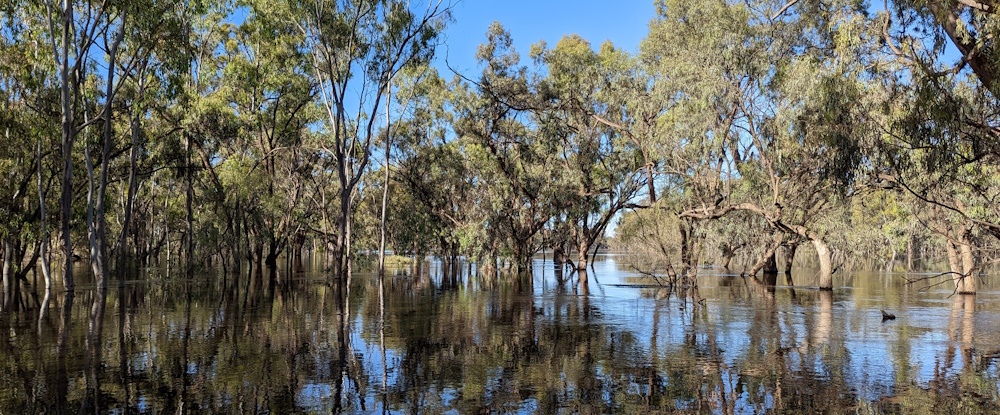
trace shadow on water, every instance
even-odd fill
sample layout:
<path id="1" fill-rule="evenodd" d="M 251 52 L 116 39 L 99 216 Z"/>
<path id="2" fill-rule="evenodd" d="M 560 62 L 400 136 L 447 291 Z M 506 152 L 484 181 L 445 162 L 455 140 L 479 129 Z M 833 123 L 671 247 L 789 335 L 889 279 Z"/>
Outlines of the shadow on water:
<path id="1" fill-rule="evenodd" d="M 678 292 L 657 287 L 645 277 L 628 273 L 610 257 L 599 257 L 586 281 L 568 272 L 560 275 L 539 258 L 532 279 L 512 282 L 471 277 L 472 265 L 433 261 L 417 269 L 397 270 L 383 278 L 361 273 L 336 283 L 315 271 L 271 276 L 252 271 L 241 276 L 197 276 L 191 279 L 152 278 L 105 292 L 79 288 L 75 296 L 57 292 L 45 296 L 44 307 L 5 317 L 0 323 L 0 413 L 411 413 L 573 412 L 588 413 L 684 412 L 711 413 L 985 413 L 999 411 L 1000 293 L 986 291 L 977 296 L 951 296 L 948 290 L 924 292 L 883 274 L 854 274 L 833 292 L 768 284 L 729 275 L 703 275 L 697 288 Z M 879 316 L 882 308 L 894 311 L 900 318 L 883 322 Z"/>

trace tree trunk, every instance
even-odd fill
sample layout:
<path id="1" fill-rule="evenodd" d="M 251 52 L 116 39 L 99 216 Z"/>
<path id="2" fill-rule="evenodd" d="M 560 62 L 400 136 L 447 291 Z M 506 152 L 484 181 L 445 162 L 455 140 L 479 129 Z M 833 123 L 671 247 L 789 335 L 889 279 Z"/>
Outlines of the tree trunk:
<path id="1" fill-rule="evenodd" d="M 109 52 L 109 63 L 107 79 L 107 89 L 104 113 L 104 130 L 100 177 L 99 178 L 96 204 L 95 231 L 96 252 L 99 258 L 100 273 L 98 288 L 102 290 L 107 288 L 108 266 L 106 220 L 105 196 L 107 187 L 113 137 L 112 117 L 113 113 L 114 87 L 114 76 L 116 68 L 117 49 L 124 36 L 125 20 L 123 14 L 118 31 Z"/>
<path id="2" fill-rule="evenodd" d="M 518 242 L 515 247 L 512 260 L 513 264 L 513 275 L 516 291 L 522 291 L 531 286 L 532 272 L 531 266 L 532 258 L 532 254 L 526 243 L 522 242 Z M 582 272 L 586 272 L 585 266 Z"/>
<path id="3" fill-rule="evenodd" d="M 350 281 L 352 269 L 353 246 L 352 243 L 352 232 L 353 222 L 350 213 L 348 213 L 345 220 L 346 225 L 345 230 L 346 234 L 345 239 L 344 266 L 345 274 L 348 281 Z M 349 212 L 353 205 L 353 200 L 350 200 L 348 206 Z"/>
<path id="4" fill-rule="evenodd" d="M 819 238 L 815 238 L 811 240 L 817 252 L 820 265 L 819 284 L 819 290 L 832 290 L 832 253 L 826 242 Z"/>
<path id="5" fill-rule="evenodd" d="M 39 141 L 37 146 L 38 178 L 38 193 L 40 205 L 41 233 L 39 240 L 42 271 L 47 295 L 51 287 L 51 273 L 49 265 L 48 248 L 49 236 L 47 228 L 47 215 L 45 205 L 45 200 L 43 190 L 41 147 L 41 141 Z"/>
<path id="6" fill-rule="evenodd" d="M 13 242 L 12 237 L 8 236 L 3 239 L 3 256 L 2 273 L 3 295 L 3 301 L 0 305 L 0 309 L 7 310 L 13 301 L 13 287 L 15 283 L 13 279 L 13 268 L 12 264 L 13 260 Z"/>
<path id="7" fill-rule="evenodd" d="M 73 2 L 64 0 L 62 14 L 62 40 L 61 55 L 55 54 L 61 58 L 60 69 L 62 139 L 61 144 L 63 167 L 61 185 L 60 209 L 64 259 L 64 268 L 63 272 L 64 286 L 67 291 L 73 292 L 75 288 L 73 273 L 73 249 L 70 225 L 72 213 L 73 183 L 73 162 L 72 153 L 75 140 L 75 115 L 70 94 L 69 51 L 70 35 L 73 24 Z M 55 36 L 54 29 L 50 27 L 53 37 Z"/>
<path id="8" fill-rule="evenodd" d="M 977 289 L 976 287 L 975 262 L 971 244 L 967 243 L 963 243 L 960 247 L 961 259 L 962 259 L 964 280 L 958 290 L 958 294 L 976 294 Z"/>
<path id="9" fill-rule="evenodd" d="M 272 242 L 269 247 L 267 254 L 264 261 L 265 264 L 269 269 L 274 270 L 277 268 L 277 261 L 278 253 L 275 248 L 275 244 Z"/>
<path id="10" fill-rule="evenodd" d="M 302 258 L 303 254 L 302 252 L 305 241 L 305 235 L 301 233 L 297 233 L 295 236 L 293 251 L 292 266 L 293 272 L 298 273 L 303 272 L 303 262 Z"/>
<path id="11" fill-rule="evenodd" d="M 252 255 L 252 265 L 258 270 L 262 270 L 262 263 L 264 255 L 264 250 L 263 243 L 258 241 L 254 245 Z"/>
<path id="12" fill-rule="evenodd" d="M 97 229 L 95 225 L 95 204 L 94 173 L 93 163 L 89 152 L 89 148 L 85 146 L 85 158 L 87 173 L 87 198 L 86 219 L 88 239 L 90 250 L 90 260 L 92 269 L 98 289 L 106 286 L 103 257 L 100 253 L 100 248 L 98 244 Z"/>
<path id="13" fill-rule="evenodd" d="M 765 261 L 764 266 L 762 269 L 763 273 L 768 274 L 777 274 L 778 270 L 776 257 L 777 251 L 775 250 L 765 257 Z"/>
<path id="14" fill-rule="evenodd" d="M 339 278 L 345 278 L 347 267 L 347 238 L 348 220 L 350 205 L 350 190 L 346 188 L 342 188 L 340 195 L 340 212 L 338 212 L 337 222 L 338 230 L 337 240 L 334 251 L 336 268 L 335 275 Z M 342 186 L 346 186 L 345 180 L 341 180 Z"/>
<path id="15" fill-rule="evenodd" d="M 725 252 L 723 253 L 723 257 L 720 265 L 724 270 L 728 270 L 730 268 L 731 262 L 734 256 L 734 254 L 731 249 L 727 248 Z"/>
<path id="16" fill-rule="evenodd" d="M 784 272 L 790 281 L 791 270 L 793 266 L 794 260 L 798 245 L 798 243 L 789 243 L 786 250 L 785 255 L 785 263 Z"/>
<path id="17" fill-rule="evenodd" d="M 386 225 L 387 200 L 390 176 L 390 144 L 391 122 L 389 113 L 391 97 L 391 81 L 387 87 L 386 112 L 386 128 L 385 151 L 384 155 L 385 159 L 385 171 L 381 206 L 380 233 L 378 260 L 378 275 L 380 279 L 384 276 L 385 266 Z"/>
<path id="18" fill-rule="evenodd" d="M 798 243 L 794 243 L 788 245 L 785 256 L 785 268 L 784 272 L 786 280 L 786 284 L 790 286 L 794 286 L 794 282 L 791 271 L 793 266 L 794 262 L 795 255 L 797 251 Z"/>
<path id="19" fill-rule="evenodd" d="M 913 244 L 914 240 L 912 232 L 912 228 L 908 231 L 907 238 L 906 250 L 907 272 L 913 272 L 914 256 L 914 249 Z"/>
<path id="20" fill-rule="evenodd" d="M 185 177 L 187 190 L 186 197 L 186 208 L 187 212 L 186 223 L 187 226 L 186 253 L 184 257 L 187 263 L 183 266 L 189 276 L 193 269 L 194 238 L 193 227 L 193 190 L 191 162 L 191 137 L 185 132 Z"/>
<path id="21" fill-rule="evenodd" d="M 648 191 L 649 201 L 651 205 L 657 201 L 654 177 L 654 166 L 649 162 L 647 156 L 647 164 L 646 168 Z"/>
<path id="22" fill-rule="evenodd" d="M 776 256 L 777 251 L 775 250 L 765 257 L 766 260 L 764 266 L 762 274 L 763 274 L 763 280 L 766 285 L 772 286 L 776 285 L 778 272 Z"/>
<path id="23" fill-rule="evenodd" d="M 768 248 L 761 256 L 755 264 L 754 264 L 746 275 L 756 278 L 756 274 L 767 267 L 769 263 L 773 262 L 775 253 L 782 243 L 783 238 L 779 236 L 772 243 Z M 774 275 L 776 276 L 777 272 L 775 270 Z"/>
<path id="24" fill-rule="evenodd" d="M 563 281 L 563 273 L 565 261 L 565 257 L 563 249 L 561 246 L 556 246 L 553 250 L 553 262 L 554 272 L 556 277 L 557 283 L 561 284 Z"/>
<path id="25" fill-rule="evenodd" d="M 948 254 L 949 262 L 956 288 L 956 292 L 960 294 L 975 294 L 976 290 L 975 262 L 969 230 L 962 230 L 958 236 L 958 243 L 956 244 L 950 241 L 946 241 L 946 249 Z"/>
<path id="26" fill-rule="evenodd" d="M 679 229 L 681 236 L 681 253 L 682 271 L 680 275 L 683 284 L 696 283 L 698 261 L 697 242 L 695 239 L 693 224 L 689 221 L 682 221 L 679 225 Z"/>
<path id="27" fill-rule="evenodd" d="M 584 236 L 578 247 L 578 261 L 576 267 L 577 271 L 582 270 L 586 270 L 587 268 L 589 256 L 590 247 L 589 243 Z"/>
<path id="28" fill-rule="evenodd" d="M 123 285 L 125 280 L 125 258 L 127 250 L 129 230 L 131 223 L 134 206 L 134 202 L 136 190 L 136 170 L 138 147 L 140 120 L 140 112 L 135 108 L 133 115 L 131 126 L 131 140 L 128 187 L 126 200 L 126 204 L 121 232 L 117 244 L 116 257 L 119 276 L 119 285 Z M 140 71 L 139 91 L 144 90 L 144 83 L 142 80 L 142 71 Z"/>

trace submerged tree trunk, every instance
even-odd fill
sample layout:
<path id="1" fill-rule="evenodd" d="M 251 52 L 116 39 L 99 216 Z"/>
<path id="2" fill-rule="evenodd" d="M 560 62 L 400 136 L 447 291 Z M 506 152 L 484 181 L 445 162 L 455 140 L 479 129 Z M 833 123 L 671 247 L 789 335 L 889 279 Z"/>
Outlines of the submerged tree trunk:
<path id="1" fill-rule="evenodd" d="M 336 277 L 342 279 L 346 277 L 347 267 L 347 256 L 348 246 L 347 236 L 349 224 L 348 219 L 350 207 L 350 190 L 346 188 L 346 180 L 341 180 L 342 189 L 340 195 L 340 212 L 338 212 L 337 223 L 338 231 L 336 243 L 334 251 L 334 257 L 336 269 L 335 274 Z"/>
<path id="2" fill-rule="evenodd" d="M 774 258 L 775 253 L 781 245 L 783 241 L 783 236 L 778 236 L 767 249 L 763 252 L 758 260 L 746 274 L 755 278 L 757 273 L 766 268 L 769 264 L 776 268 L 774 264 L 775 259 Z M 777 274 L 776 270 L 773 272 L 774 278 L 768 278 L 766 279 L 773 282 L 769 283 L 773 286 Z"/>
<path id="3" fill-rule="evenodd" d="M 556 246 L 553 250 L 553 263 L 554 271 L 557 283 L 561 284 L 563 281 L 563 273 L 565 261 L 565 255 L 562 246 Z"/>
<path id="4" fill-rule="evenodd" d="M 386 111 L 386 124 L 385 151 L 384 155 L 385 159 L 385 171 L 381 204 L 380 235 L 378 257 L 378 273 L 380 279 L 384 276 L 385 264 L 386 226 L 386 218 L 388 194 L 390 175 L 390 153 L 391 123 L 389 111 L 391 96 L 391 80 L 387 88 Z"/>
<path id="5" fill-rule="evenodd" d="M 51 288 L 51 273 L 49 265 L 48 249 L 49 237 L 47 226 L 47 217 L 45 205 L 46 205 L 43 191 L 41 145 L 39 140 L 37 149 L 38 175 L 38 190 L 41 225 L 41 234 L 39 240 L 40 247 L 41 265 L 46 291 L 46 298 L 48 298 L 48 294 Z"/>
<path id="6" fill-rule="evenodd" d="M 13 241 L 10 236 L 6 236 L 3 240 L 3 255 L 2 272 L 3 294 L 3 300 L 0 306 L 3 310 L 7 310 L 11 305 L 13 301 L 13 291 L 15 283 L 13 279 L 13 268 L 12 264 L 13 260 Z"/>
<path id="7" fill-rule="evenodd" d="M 679 229 L 681 236 L 681 265 L 682 269 L 680 275 L 683 284 L 696 284 L 697 270 L 699 259 L 699 255 L 696 238 L 694 234 L 695 230 L 692 220 L 684 220 L 679 225 Z"/>
<path id="8" fill-rule="evenodd" d="M 764 266 L 761 270 L 766 274 L 778 274 L 777 260 L 776 256 L 778 251 L 774 251 L 769 253 L 765 258 Z"/>
<path id="9" fill-rule="evenodd" d="M 271 242 L 268 250 L 265 256 L 264 263 L 268 268 L 272 270 L 276 270 L 277 266 L 277 259 L 279 255 L 274 242 Z"/>
<path id="10" fill-rule="evenodd" d="M 590 245 L 586 238 L 583 238 L 578 247 L 578 261 L 576 267 L 578 271 L 587 269 L 588 262 L 590 249 Z"/>
<path id="11" fill-rule="evenodd" d="M 765 261 L 762 274 L 763 274 L 765 284 L 772 286 L 776 285 L 778 272 L 776 256 L 778 252 L 775 250 L 765 257 Z"/>
<path id="12" fill-rule="evenodd" d="M 789 243 L 785 255 L 785 267 L 784 272 L 786 280 L 786 284 L 790 286 L 794 286 L 794 283 L 791 271 L 794 263 L 795 254 L 796 254 L 799 243 L 797 241 L 793 243 Z"/>
<path id="13" fill-rule="evenodd" d="M 65 289 L 70 292 L 74 291 L 75 287 L 73 275 L 73 249 L 70 225 L 72 213 L 73 183 L 73 160 L 72 153 L 75 140 L 75 116 L 74 107 L 70 93 L 69 48 L 71 33 L 74 25 L 73 21 L 74 3 L 69 1 L 63 1 L 61 40 L 61 57 L 59 49 L 53 44 L 55 55 L 59 60 L 60 82 L 61 120 L 62 128 L 61 147 L 63 167 L 62 173 L 60 206 L 61 220 L 61 229 L 63 242 L 64 264 L 63 276 Z M 52 27 L 51 0 L 46 3 L 49 14 L 50 31 L 53 38 L 56 36 L 54 27 Z"/>
<path id="14" fill-rule="evenodd" d="M 194 260 L 193 256 L 194 252 L 193 213 L 193 190 L 191 162 L 191 137 L 185 132 L 185 163 L 186 197 L 186 206 L 187 214 L 186 218 L 187 232 L 186 246 L 185 247 L 186 255 L 183 257 L 187 263 L 183 265 L 188 276 L 193 270 L 192 266 Z"/>
<path id="15" fill-rule="evenodd" d="M 975 294 L 977 289 L 976 286 L 975 261 L 971 245 L 966 237 L 965 243 L 959 246 L 962 260 L 964 280 L 962 281 L 963 285 L 959 287 L 958 294 Z"/>
<path id="16" fill-rule="evenodd" d="M 124 37 L 125 23 L 123 15 L 118 31 L 109 52 L 109 65 L 107 79 L 107 89 L 104 116 L 103 146 L 102 150 L 101 169 L 99 178 L 96 199 L 94 207 L 96 216 L 94 226 L 94 249 L 99 259 L 100 270 L 101 274 L 98 278 L 98 288 L 102 290 L 107 288 L 108 267 L 106 219 L 105 195 L 107 187 L 113 137 L 112 106 L 115 95 L 114 78 L 118 46 Z M 89 171 L 93 166 L 88 166 Z"/>
<path id="17" fill-rule="evenodd" d="M 729 270 L 731 263 L 735 253 L 731 244 L 727 244 L 727 245 L 723 247 L 722 258 L 720 265 L 724 270 Z"/>
<path id="18" fill-rule="evenodd" d="M 136 170 L 138 147 L 140 122 L 140 113 L 137 107 L 133 112 L 132 122 L 130 126 L 131 132 L 131 143 L 129 159 L 129 173 L 125 212 L 115 254 L 117 262 L 117 271 L 119 274 L 119 285 L 123 285 L 125 278 L 125 257 L 128 250 L 128 242 L 129 230 L 132 219 L 136 189 Z M 143 75 L 144 71 L 140 69 L 139 82 L 139 88 L 140 94 L 144 89 Z"/>
<path id="19" fill-rule="evenodd" d="M 87 171 L 87 197 L 86 220 L 88 232 L 88 238 L 90 250 L 90 259 L 92 270 L 98 290 L 106 286 L 104 261 L 104 257 L 100 254 L 100 248 L 98 244 L 97 229 L 95 225 L 94 192 L 94 173 L 93 163 L 89 152 L 89 148 L 85 147 L 85 159 Z"/>
<path id="20" fill-rule="evenodd" d="M 787 248 L 785 252 L 785 258 L 784 274 L 790 279 L 791 271 L 793 266 L 794 260 L 798 245 L 798 242 L 791 242 L 787 244 Z"/>
<path id="21" fill-rule="evenodd" d="M 302 253 L 305 242 L 305 235 L 300 232 L 295 234 L 293 245 L 292 269 L 294 273 L 299 273 L 303 272 L 303 259 L 302 261 L 303 253 Z"/>
<path id="22" fill-rule="evenodd" d="M 811 240 L 817 252 L 820 267 L 819 280 L 819 290 L 832 290 L 833 285 L 832 282 L 832 253 L 827 243 L 820 238 L 816 237 Z"/>
<path id="23" fill-rule="evenodd" d="M 964 230 L 959 233 L 957 243 L 950 240 L 946 242 L 946 251 L 948 256 L 950 269 L 957 293 L 962 294 L 976 294 L 975 260 L 969 235 L 969 231 Z"/>
<path id="24" fill-rule="evenodd" d="M 906 246 L 906 257 L 907 271 L 912 273 L 914 262 L 914 247 L 913 245 L 914 241 L 912 229 L 908 230 Z"/>

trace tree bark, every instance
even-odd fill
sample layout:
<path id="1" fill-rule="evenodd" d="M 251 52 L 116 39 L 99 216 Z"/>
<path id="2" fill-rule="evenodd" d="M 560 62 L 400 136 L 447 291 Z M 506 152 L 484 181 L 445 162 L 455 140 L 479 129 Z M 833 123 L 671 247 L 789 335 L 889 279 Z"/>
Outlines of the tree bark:
<path id="1" fill-rule="evenodd" d="M 790 276 L 793 265 L 796 252 L 797 251 L 798 243 L 790 243 L 787 245 L 787 249 L 785 253 L 785 263 L 784 272 L 786 276 Z"/>
<path id="2" fill-rule="evenodd" d="M 390 176 L 390 153 L 391 121 L 389 112 L 391 97 L 391 80 L 386 93 L 386 130 L 384 159 L 385 167 L 385 171 L 381 207 L 380 232 L 378 259 L 378 275 L 380 279 L 384 277 L 385 267 L 386 224 L 387 201 Z"/>
<path id="3" fill-rule="evenodd" d="M 832 290 L 832 253 L 828 245 L 820 238 L 816 237 L 811 240 L 817 252 L 820 265 L 819 284 L 819 290 Z"/>
<path id="4" fill-rule="evenodd" d="M 338 213 L 337 222 L 338 230 L 337 241 L 334 254 L 337 268 L 335 273 L 338 278 L 345 278 L 347 270 L 347 243 L 348 223 L 348 218 L 350 210 L 350 189 L 346 188 L 346 181 L 341 179 L 342 187 L 340 194 L 340 212 Z"/>
<path id="5" fill-rule="evenodd" d="M 554 272 L 556 277 L 557 283 L 561 284 L 563 281 L 563 271 L 565 267 L 565 257 L 564 252 L 562 246 L 556 246 L 553 250 L 553 262 Z"/>
<path id="6" fill-rule="evenodd" d="M 965 242 L 959 246 L 963 268 L 963 280 L 958 290 L 958 294 L 976 294 L 977 288 L 976 288 L 975 263 L 974 255 L 972 249 L 971 244 L 967 242 L 968 237 Z"/>
<path id="7" fill-rule="evenodd" d="M 62 174 L 60 206 L 64 259 L 64 268 L 63 272 L 64 286 L 67 291 L 73 292 L 75 288 L 73 273 L 73 249 L 70 225 L 72 213 L 73 181 L 73 165 L 72 152 L 75 140 L 75 118 L 70 93 L 69 53 L 70 33 L 73 26 L 73 2 L 64 1 L 62 13 L 61 56 L 60 70 L 62 139 L 61 144 L 63 168 Z M 55 36 L 54 29 L 50 27 L 53 37 Z"/>
<path id="8" fill-rule="evenodd" d="M 913 244 L 914 240 L 913 236 L 912 229 L 909 229 L 907 236 L 906 252 L 907 262 L 907 272 L 913 272 L 914 256 L 914 249 Z"/>
<path id="9" fill-rule="evenodd" d="M 590 245 L 586 238 L 582 238 L 577 249 L 578 253 L 578 261 L 576 267 L 578 271 L 587 269 L 588 261 L 589 257 Z"/>
<path id="10" fill-rule="evenodd" d="M 269 245 L 269 248 L 265 257 L 265 264 L 268 268 L 272 270 L 276 270 L 277 266 L 277 258 L 279 255 L 276 245 L 276 243 L 272 241 Z"/>
<path id="11" fill-rule="evenodd" d="M 13 259 L 13 242 L 12 237 L 8 236 L 3 239 L 3 256 L 2 273 L 3 295 L 3 301 L 0 305 L 0 309 L 7 310 L 11 305 L 13 301 L 13 290 L 15 282 L 13 278 L 13 269 L 12 265 Z"/>
<path id="12" fill-rule="evenodd" d="M 187 261 L 184 267 L 188 276 L 193 270 L 194 239 L 193 226 L 193 190 L 191 162 L 191 137 L 185 132 L 185 177 L 187 190 L 186 197 L 186 208 L 187 214 L 186 219 L 187 231 L 186 248 L 185 246 L 186 255 L 182 257 Z"/>
<path id="13" fill-rule="evenodd" d="M 776 256 L 777 252 L 776 250 L 765 257 L 765 261 L 764 266 L 762 270 L 765 274 L 777 274 L 778 272 Z"/>
<path id="14" fill-rule="evenodd" d="M 305 235 L 298 231 L 294 237 L 293 248 L 292 269 L 294 273 L 299 273 L 303 272 L 303 262 L 302 258 L 303 254 L 303 247 L 305 243 Z"/>
<path id="15" fill-rule="evenodd" d="M 696 282 L 698 262 L 698 257 L 697 246 L 694 233 L 694 227 L 688 219 L 679 223 L 679 229 L 681 236 L 681 263 L 682 271 L 680 275 L 684 284 Z"/>
<path id="16" fill-rule="evenodd" d="M 654 169 L 653 165 L 649 162 L 648 158 L 644 150 L 644 155 L 647 159 L 646 161 L 647 163 L 646 168 L 648 192 L 649 199 L 650 205 L 654 204 L 657 200 L 656 195 L 655 183 L 654 178 Z"/>
<path id="17" fill-rule="evenodd" d="M 94 221 L 94 200 L 95 196 L 93 163 L 89 152 L 89 148 L 85 146 L 85 158 L 87 173 L 87 198 L 86 219 L 88 239 L 90 250 L 90 261 L 96 284 L 99 289 L 106 286 L 103 258 L 100 254 L 100 249 L 98 244 L 97 231 Z"/>
<path id="18" fill-rule="evenodd" d="M 976 289 L 975 276 L 973 275 L 975 266 L 975 260 L 968 231 L 964 230 L 959 233 L 956 241 L 950 240 L 946 241 L 945 246 L 953 281 L 955 285 L 956 292 L 960 294 L 976 294 Z"/>
<path id="19" fill-rule="evenodd" d="M 763 252 L 761 256 L 755 264 L 751 268 L 746 275 L 756 278 L 756 274 L 767 266 L 769 262 L 774 261 L 774 255 L 777 249 L 782 245 L 783 237 L 778 236 L 772 243 L 767 250 Z"/>
<path id="20" fill-rule="evenodd" d="M 47 295 L 51 287 L 51 273 L 49 265 L 48 248 L 49 236 L 47 228 L 47 217 L 45 205 L 46 205 L 43 191 L 41 145 L 39 140 L 37 149 L 38 175 L 38 193 L 40 205 L 41 233 L 39 240 L 42 271 Z"/>
<path id="21" fill-rule="evenodd" d="M 798 243 L 789 243 L 785 255 L 785 267 L 784 272 L 786 280 L 786 284 L 790 286 L 794 286 L 794 281 L 791 273 L 794 262 L 795 255 L 797 251 Z"/>

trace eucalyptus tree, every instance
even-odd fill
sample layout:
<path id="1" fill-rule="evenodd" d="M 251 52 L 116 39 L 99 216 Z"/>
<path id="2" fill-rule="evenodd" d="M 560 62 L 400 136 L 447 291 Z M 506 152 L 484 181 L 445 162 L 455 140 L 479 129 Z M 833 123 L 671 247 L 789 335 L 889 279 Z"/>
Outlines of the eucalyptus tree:
<path id="1" fill-rule="evenodd" d="M 664 158 L 664 172 L 680 181 L 686 200 L 678 215 L 693 220 L 710 220 L 739 209 L 754 213 L 765 219 L 775 230 L 810 240 L 818 252 L 821 267 L 819 283 L 822 288 L 831 288 L 832 261 L 830 249 L 817 222 L 831 203 L 853 178 L 853 170 L 860 159 L 856 136 L 865 130 L 861 97 L 865 86 L 859 74 L 863 67 L 845 34 L 869 36 L 852 17 L 856 12 L 852 4 L 826 3 L 814 6 L 809 18 L 774 20 L 773 13 L 782 4 L 766 2 L 757 3 L 664 1 L 658 4 L 658 14 L 642 50 L 657 69 L 658 82 L 663 82 L 670 110 L 661 117 L 661 148 L 667 149 Z M 734 185 L 745 189 L 737 200 Z"/>
<path id="2" fill-rule="evenodd" d="M 565 214 L 565 220 L 569 225 L 570 238 L 578 254 L 576 268 L 583 280 L 592 248 L 601 241 L 610 222 L 623 209 L 633 206 L 650 178 L 643 148 L 634 147 L 634 141 L 628 138 L 629 130 L 622 134 L 613 127 L 627 124 L 628 116 L 617 103 L 616 91 L 610 87 L 620 76 L 618 63 L 623 60 L 622 54 L 609 43 L 602 44 L 599 54 L 594 52 L 589 42 L 573 34 L 562 38 L 553 49 L 546 49 L 544 44 L 537 45 L 532 52 L 538 65 L 545 65 L 546 75 L 539 83 L 538 94 L 546 106 L 535 114 L 542 134 L 550 134 L 560 142 L 556 149 L 558 161 L 564 169 L 559 196 L 555 198 L 556 209 Z M 650 199 L 656 197 L 650 189 Z"/>
<path id="3" fill-rule="evenodd" d="M 48 20 L 48 36 L 54 60 L 59 73 L 62 137 L 61 143 L 62 163 L 61 196 L 60 204 L 64 262 L 64 286 L 69 291 L 73 291 L 75 287 L 72 270 L 73 248 L 71 225 L 73 194 L 73 148 L 79 131 L 101 121 L 101 117 L 87 120 L 80 113 L 86 106 L 83 100 L 85 83 L 95 58 L 92 54 L 102 39 L 106 40 L 111 21 L 106 14 L 109 5 L 107 0 L 98 3 L 86 2 L 64 1 L 60 9 L 50 0 L 45 0 L 45 7 Z M 108 115 L 109 107 L 99 112 Z M 105 50 L 109 50 L 111 45 L 103 45 Z M 81 13 L 75 13 L 79 6 Z M 111 105 L 109 100 L 104 106 Z M 113 44 L 120 42 L 120 37 Z"/>
<path id="4" fill-rule="evenodd" d="M 876 175 L 885 185 L 902 193 L 908 199 L 915 218 L 925 228 L 942 237 L 949 267 L 957 292 L 973 295 L 976 291 L 976 276 L 984 265 L 995 260 L 983 249 L 990 239 L 995 244 L 1000 238 L 1000 212 L 995 208 L 1000 199 L 997 188 L 1000 165 L 999 154 L 988 148 L 992 139 L 985 136 L 983 129 L 969 124 L 989 125 L 996 122 L 994 118 L 996 101 L 985 94 L 985 90 L 963 83 L 951 85 L 947 93 L 935 94 L 937 102 L 928 102 L 922 96 L 910 97 L 911 90 L 893 99 L 898 104 L 882 119 L 883 130 L 875 147 L 881 149 Z M 947 80 L 939 80 L 940 84 L 947 85 Z"/>
<path id="5" fill-rule="evenodd" d="M 1 11 L 4 30 L 0 34 L 0 129 L 4 144 L 0 150 L 0 175 L 7 184 L 0 189 L 0 243 L 3 254 L 2 267 L 3 295 L 0 299 L 0 308 L 5 309 L 16 307 L 20 289 L 27 281 L 25 277 L 40 257 L 44 260 L 45 244 L 49 236 L 44 225 L 47 219 L 43 200 L 51 193 L 54 176 L 47 165 L 52 163 L 55 144 L 51 138 L 58 135 L 55 121 L 58 114 L 58 90 L 51 56 L 43 52 L 46 40 L 42 29 L 44 21 L 37 16 L 38 5 L 15 2 L 5 3 Z M 49 287 L 50 281 L 46 273 L 45 287 Z"/>
<path id="6" fill-rule="evenodd" d="M 561 174 L 565 171 L 557 156 L 561 143 L 556 134 L 547 134 L 534 117 L 544 104 L 539 98 L 537 80 L 519 61 L 519 55 L 513 50 L 509 33 L 498 23 L 493 23 L 487 33 L 487 42 L 478 47 L 477 58 L 484 67 L 482 74 L 472 87 L 465 84 L 456 90 L 456 112 L 455 131 L 463 140 L 462 151 L 475 178 L 472 194 L 478 200 L 476 216 L 491 239 L 482 242 L 485 269 L 489 269 L 497 256 L 504 256 L 512 260 L 515 274 L 522 278 L 530 273 L 531 257 L 541 247 L 537 236 L 557 211 L 557 196 L 563 191 Z"/>
<path id="7" fill-rule="evenodd" d="M 232 28 L 224 42 L 225 62 L 219 91 L 227 107 L 234 108 L 234 130 L 221 129 L 216 156 L 225 159 L 234 156 L 242 167 L 244 177 L 255 177 L 260 194 L 236 193 L 222 193 L 219 198 L 225 203 L 225 216 L 232 218 L 235 204 L 249 215 L 249 232 L 255 237 L 253 253 L 258 264 L 261 260 L 272 269 L 276 266 L 277 257 L 289 244 L 303 214 L 303 187 L 307 176 L 313 173 L 311 162 L 316 152 L 303 146 L 309 125 L 318 118 L 313 105 L 315 86 L 310 76 L 307 55 L 299 47 L 303 38 L 294 25 L 268 12 L 266 4 L 251 2 L 249 13 L 241 24 Z M 224 188 L 223 183 L 217 181 L 215 186 Z M 209 129 L 215 129 L 216 125 L 205 125 Z M 203 161 L 206 166 L 212 163 Z"/>
<path id="8" fill-rule="evenodd" d="M 390 208 L 389 226 L 394 243 L 394 249 L 415 251 L 421 254 L 433 249 L 453 265 L 457 265 L 459 252 L 469 247 L 476 236 L 469 234 L 474 206 L 470 193 L 473 183 L 470 169 L 461 150 L 461 141 L 452 135 L 454 93 L 459 81 L 446 82 L 432 67 L 407 72 L 399 80 L 398 99 L 408 102 L 394 127 L 397 158 L 396 178 L 400 189 L 393 193 L 395 202 Z"/>
<path id="9" fill-rule="evenodd" d="M 1000 59 L 1000 50 L 997 46 L 996 36 L 1000 31 L 1000 25 L 997 21 L 998 4 L 994 1 L 962 0 L 956 1 L 936 0 L 884 1 L 885 12 L 873 19 L 873 24 L 881 24 L 885 42 L 880 44 L 884 52 L 907 68 L 914 75 L 913 82 L 917 84 L 932 77 L 952 78 L 959 74 L 970 73 L 980 81 L 978 86 L 995 99 L 1000 95 L 1000 68 L 997 63 Z M 960 56 L 957 60 L 946 53 L 949 47 L 954 47 Z"/>
<path id="10" fill-rule="evenodd" d="M 881 150 L 875 173 L 884 184 L 911 195 L 917 202 L 916 215 L 927 228 L 943 237 L 957 291 L 970 294 L 976 291 L 974 274 L 982 268 L 975 257 L 985 257 L 979 249 L 988 237 L 994 241 L 1000 240 L 1000 214 L 997 210 L 996 174 L 1000 161 L 1000 147 L 996 146 L 998 127 L 998 77 L 996 35 L 999 29 L 995 2 L 953 1 L 886 1 L 886 10 L 871 20 L 882 29 L 884 41 L 874 46 L 885 62 L 878 68 L 885 80 L 884 110 L 880 112 L 880 135 L 874 146 Z M 957 58 L 949 51 L 952 47 L 960 53 Z"/>
<path id="11" fill-rule="evenodd" d="M 303 36 L 302 46 L 310 56 L 312 81 L 318 85 L 320 101 L 326 116 L 324 128 L 329 139 L 323 146 L 323 152 L 331 155 L 335 161 L 339 188 L 339 210 L 337 214 L 337 240 L 334 248 L 338 275 L 342 277 L 349 271 L 351 256 L 351 220 L 358 185 L 369 165 L 380 122 L 379 114 L 391 80 L 401 69 L 428 61 L 433 55 L 439 34 L 450 15 L 450 4 L 432 0 L 422 5 L 399 1 L 357 0 L 345 0 L 336 2 L 314 1 L 292 2 L 278 6 L 276 12 L 293 22 Z"/>
<path id="12" fill-rule="evenodd" d="M 129 1 L 124 12 L 127 17 L 122 26 L 121 63 L 119 67 L 121 82 L 121 103 L 119 107 L 122 129 L 128 129 L 128 141 L 121 146 L 128 149 L 128 172 L 124 190 L 125 198 L 120 229 L 114 249 L 121 282 L 124 278 L 134 215 L 139 187 L 149 177 L 146 172 L 156 167 L 142 164 L 149 156 L 149 141 L 155 141 L 158 134 L 170 134 L 171 130 L 160 131 L 162 117 L 154 115 L 163 111 L 163 103 L 176 93 L 183 76 L 187 61 L 186 54 L 187 46 L 181 37 L 183 33 L 183 23 L 181 19 L 186 5 L 174 0 Z"/>

